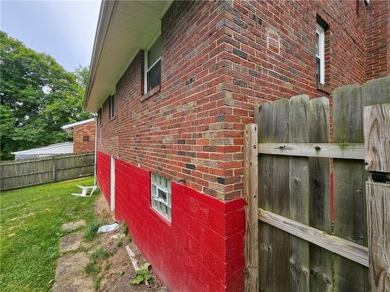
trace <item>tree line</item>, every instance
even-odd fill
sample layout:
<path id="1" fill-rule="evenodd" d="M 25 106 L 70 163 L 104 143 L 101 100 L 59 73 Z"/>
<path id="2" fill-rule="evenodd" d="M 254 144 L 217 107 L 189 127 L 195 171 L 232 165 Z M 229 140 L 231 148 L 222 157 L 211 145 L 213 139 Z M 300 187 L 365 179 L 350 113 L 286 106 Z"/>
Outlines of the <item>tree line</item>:
<path id="1" fill-rule="evenodd" d="M 46 146 L 50 144 L 64 142 L 70 139 L 67 133 L 61 130 L 61 126 L 90 118 L 91 114 L 83 111 L 83 102 L 86 84 L 88 79 L 88 68 L 81 66 L 73 72 L 68 72 L 53 58 L 47 54 L 37 52 L 25 46 L 22 42 L 10 37 L 4 32 L 0 30 L 0 146 L 0 160 L 13 159 L 11 152 Z"/>

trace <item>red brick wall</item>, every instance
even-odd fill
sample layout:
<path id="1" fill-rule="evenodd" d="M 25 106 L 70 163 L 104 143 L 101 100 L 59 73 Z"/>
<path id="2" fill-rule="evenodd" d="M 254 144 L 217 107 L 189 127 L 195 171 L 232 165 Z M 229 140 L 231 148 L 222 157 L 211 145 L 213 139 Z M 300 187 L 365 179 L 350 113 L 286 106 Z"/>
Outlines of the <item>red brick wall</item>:
<path id="1" fill-rule="evenodd" d="M 139 53 L 116 86 L 116 117 L 109 119 L 107 101 L 102 108 L 98 128 L 99 142 L 98 171 L 99 183 L 108 201 L 109 193 L 110 156 L 116 157 L 116 217 L 126 220 L 134 239 L 153 266 L 163 283 L 170 283 L 172 291 L 224 291 L 239 291 L 242 287 L 243 258 L 242 251 L 243 229 L 242 222 L 242 205 L 237 206 L 234 199 L 241 196 L 243 171 L 242 136 L 244 125 L 253 121 L 253 108 L 255 103 L 303 94 L 313 97 L 330 94 L 317 89 L 315 69 L 315 34 L 317 15 L 323 19 L 329 27 L 326 32 L 326 90 L 330 92 L 339 85 L 364 82 L 366 78 L 365 24 L 366 10 L 363 1 L 301 1 L 226 1 L 175 1 L 162 20 L 162 41 L 163 45 L 161 90 L 148 98 L 143 99 L 143 52 Z M 174 181 L 185 179 L 184 185 L 172 184 L 172 222 L 169 223 L 150 208 L 150 172 L 155 172 Z M 231 225 L 230 219 L 240 224 L 231 234 L 228 229 Z"/>
<path id="2" fill-rule="evenodd" d="M 367 74 L 366 79 L 369 80 L 375 78 L 386 76 L 390 74 L 390 2 L 386 0 L 372 0 L 367 8 L 366 33 L 366 44 L 367 48 L 366 57 L 366 62 Z"/>
<path id="3" fill-rule="evenodd" d="M 73 141 L 74 153 L 94 152 L 95 150 L 95 121 L 90 121 L 92 122 L 85 123 L 74 127 L 73 136 Z M 88 136 L 88 141 L 84 141 L 84 136 Z"/>
<path id="4" fill-rule="evenodd" d="M 259 98 L 269 100 L 274 100 L 280 98 L 288 98 L 294 95 L 302 93 L 307 94 L 312 97 L 325 95 L 317 89 L 315 69 L 315 35 L 317 16 L 323 19 L 329 27 L 326 32 L 326 83 L 330 92 L 338 86 L 353 83 L 361 83 L 365 81 L 365 47 L 364 30 L 365 8 L 363 1 L 233 1 L 233 7 L 227 6 L 227 33 L 230 37 L 230 43 L 227 47 L 228 65 L 229 73 L 239 86 L 228 87 L 231 92 L 239 92 L 243 95 L 251 97 L 250 101 L 256 102 Z M 280 50 L 276 49 L 272 41 L 272 35 L 278 35 Z"/>
<path id="5" fill-rule="evenodd" d="M 171 291 L 198 291 L 242 291 L 243 285 L 243 268 L 244 258 L 243 249 L 244 219 L 244 200 L 240 199 L 224 202 L 202 194 L 185 186 L 172 182 L 172 221 L 168 222 L 155 212 L 150 206 L 150 176 L 149 172 L 120 160 L 116 160 L 116 218 L 128 221 L 129 230 L 134 240 L 147 259 L 153 265 L 153 270 L 162 283 L 168 286 Z"/>
<path id="6" fill-rule="evenodd" d="M 315 67 L 315 32 L 317 14 L 328 24 L 327 39 L 326 85 L 329 91 L 344 84 L 365 82 L 365 7 L 363 1 L 233 1 L 232 5 L 226 2 L 174 2 L 162 21 L 162 37 L 163 47 L 161 91 L 142 102 L 143 88 L 143 54 L 138 55 L 116 86 L 117 116 L 109 121 L 107 101 L 103 108 L 100 132 L 99 150 L 145 169 L 164 175 L 173 180 L 184 178 L 187 186 L 201 192 L 226 200 L 240 196 L 242 188 L 242 132 L 244 124 L 253 122 L 253 104 L 266 100 L 273 100 L 303 93 L 313 97 L 327 94 L 317 89 Z M 280 41 L 275 48 L 275 37 Z"/>
<path id="7" fill-rule="evenodd" d="M 223 11 L 216 2 L 182 2 L 174 3 L 171 11 L 174 21 L 164 20 L 162 31 L 163 50 L 161 91 L 142 102 L 143 89 L 143 57 L 142 52 L 137 56 L 117 85 L 116 90 L 117 116 L 109 120 L 107 101 L 103 106 L 102 115 L 102 124 L 99 128 L 99 150 L 140 167 L 163 175 L 173 180 L 185 178 L 187 186 L 204 193 L 224 199 L 226 191 L 226 177 L 233 177 L 233 170 L 223 170 L 228 167 L 241 168 L 242 162 L 236 162 L 232 166 L 228 165 L 234 156 L 242 157 L 241 146 L 237 145 L 242 143 L 241 133 L 236 133 L 231 137 L 225 137 L 230 131 L 223 131 L 221 126 L 229 112 L 224 104 L 224 93 L 217 86 L 227 80 L 219 58 L 226 45 L 219 40 L 224 36 Z M 251 122 L 250 117 L 245 122 Z"/>

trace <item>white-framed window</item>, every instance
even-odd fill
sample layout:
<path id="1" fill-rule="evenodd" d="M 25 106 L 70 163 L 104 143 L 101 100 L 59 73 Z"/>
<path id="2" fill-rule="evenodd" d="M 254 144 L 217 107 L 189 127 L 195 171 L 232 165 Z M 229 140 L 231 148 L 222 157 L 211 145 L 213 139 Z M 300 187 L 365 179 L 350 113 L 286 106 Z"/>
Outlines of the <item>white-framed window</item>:
<path id="1" fill-rule="evenodd" d="M 102 108 L 99 108 L 98 113 L 97 112 L 98 116 L 99 126 L 103 125 L 102 124 Z"/>
<path id="2" fill-rule="evenodd" d="M 111 95 L 109 98 L 109 117 L 110 119 L 114 117 L 115 117 L 116 113 L 115 102 L 115 95 Z"/>
<path id="3" fill-rule="evenodd" d="M 144 76 L 145 80 L 144 81 L 144 92 L 146 93 L 157 86 L 161 84 L 161 59 L 162 51 L 161 36 L 158 37 L 145 53 L 144 57 L 145 61 L 144 67 L 145 69 Z"/>
<path id="4" fill-rule="evenodd" d="M 321 25 L 317 24 L 316 29 L 316 67 L 317 83 L 324 84 L 325 84 L 325 31 L 323 27 Z"/>
<path id="5" fill-rule="evenodd" d="M 151 205 L 153 209 L 154 209 L 164 217 L 171 222 L 171 181 L 166 178 L 156 174 L 152 173 L 151 176 Z"/>

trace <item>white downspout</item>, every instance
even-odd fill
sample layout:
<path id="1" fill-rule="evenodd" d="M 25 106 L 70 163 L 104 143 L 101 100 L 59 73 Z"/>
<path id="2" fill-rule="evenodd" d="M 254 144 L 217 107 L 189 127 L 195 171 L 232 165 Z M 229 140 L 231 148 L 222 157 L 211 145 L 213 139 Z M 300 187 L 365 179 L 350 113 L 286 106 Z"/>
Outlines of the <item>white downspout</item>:
<path id="1" fill-rule="evenodd" d="M 95 119 L 95 144 L 94 167 L 94 184 L 92 185 L 96 186 L 97 184 L 97 151 L 97 146 L 98 136 L 97 138 L 98 130 L 97 132 L 98 126 L 98 115 L 96 112 Z"/>

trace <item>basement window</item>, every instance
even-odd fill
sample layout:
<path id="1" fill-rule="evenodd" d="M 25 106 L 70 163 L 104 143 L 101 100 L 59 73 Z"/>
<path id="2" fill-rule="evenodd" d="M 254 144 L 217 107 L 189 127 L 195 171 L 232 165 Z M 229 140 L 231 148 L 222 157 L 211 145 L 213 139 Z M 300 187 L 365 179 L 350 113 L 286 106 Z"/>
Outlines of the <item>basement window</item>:
<path id="1" fill-rule="evenodd" d="M 156 174 L 152 173 L 151 178 L 151 202 L 152 208 L 156 210 L 159 213 L 165 218 L 171 222 L 171 182 L 166 178 Z"/>
<path id="2" fill-rule="evenodd" d="M 145 53 L 145 79 L 144 83 L 145 85 L 144 92 L 147 93 L 161 84 L 161 59 L 162 51 L 161 36 L 159 36 L 151 46 Z"/>

